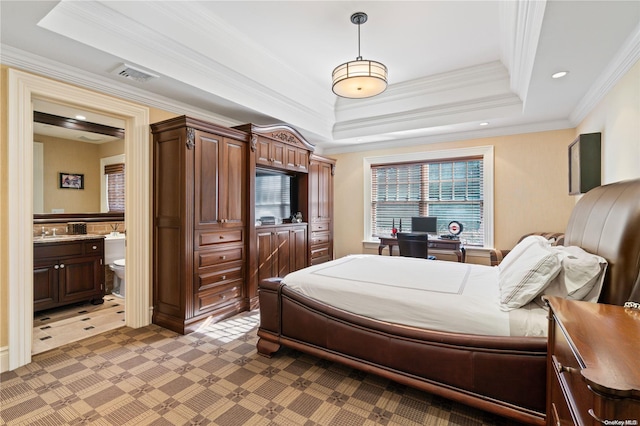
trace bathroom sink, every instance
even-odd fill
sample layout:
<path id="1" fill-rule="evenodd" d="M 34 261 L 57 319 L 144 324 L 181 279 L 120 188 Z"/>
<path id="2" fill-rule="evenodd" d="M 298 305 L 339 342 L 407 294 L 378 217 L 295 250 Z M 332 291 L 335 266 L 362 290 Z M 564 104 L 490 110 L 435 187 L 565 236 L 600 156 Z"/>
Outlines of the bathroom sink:
<path id="1" fill-rule="evenodd" d="M 36 243 L 54 242 L 65 241 L 79 240 L 88 239 L 103 238 L 103 235 L 87 234 L 78 235 L 72 234 L 74 235 L 68 234 L 61 235 L 57 235 L 35 236 L 33 240 Z"/>

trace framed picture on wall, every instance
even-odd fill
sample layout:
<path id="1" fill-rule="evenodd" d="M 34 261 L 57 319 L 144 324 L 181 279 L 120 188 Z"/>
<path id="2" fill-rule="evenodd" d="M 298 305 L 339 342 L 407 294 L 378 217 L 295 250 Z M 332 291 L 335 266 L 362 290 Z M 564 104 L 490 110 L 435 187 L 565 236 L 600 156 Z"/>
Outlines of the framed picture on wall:
<path id="1" fill-rule="evenodd" d="M 71 173 L 59 172 L 59 188 L 76 189 L 84 189 L 84 174 Z"/>

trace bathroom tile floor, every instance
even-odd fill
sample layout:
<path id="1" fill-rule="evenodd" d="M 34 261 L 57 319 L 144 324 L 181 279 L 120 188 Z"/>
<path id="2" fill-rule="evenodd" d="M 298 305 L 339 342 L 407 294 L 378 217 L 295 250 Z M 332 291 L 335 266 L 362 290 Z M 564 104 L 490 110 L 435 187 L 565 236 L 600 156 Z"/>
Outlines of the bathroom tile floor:
<path id="1" fill-rule="evenodd" d="M 32 355 L 44 352 L 62 345 L 80 340 L 106 331 L 125 326 L 124 298 L 112 294 L 104 295 L 104 303 L 100 305 L 93 305 L 89 302 L 76 304 L 34 313 L 33 330 Z"/>

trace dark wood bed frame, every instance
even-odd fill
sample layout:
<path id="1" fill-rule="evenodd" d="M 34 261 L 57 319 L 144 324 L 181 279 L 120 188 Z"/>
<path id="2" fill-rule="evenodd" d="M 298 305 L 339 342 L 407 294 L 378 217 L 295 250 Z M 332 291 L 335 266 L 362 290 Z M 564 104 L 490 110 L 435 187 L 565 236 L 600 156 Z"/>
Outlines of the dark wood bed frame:
<path id="1" fill-rule="evenodd" d="M 296 293 L 276 278 L 261 282 L 259 291 L 260 317 L 258 352 L 266 357 L 274 354 L 282 345 L 333 361 L 521 422 L 542 425 L 545 421 L 547 339 L 539 337 L 500 337 L 441 332 L 388 323 L 345 312 Z M 620 305 L 629 300 L 640 301 L 640 178 L 598 187 L 583 196 L 575 206 L 565 232 L 565 246 L 574 245 L 604 257 L 609 263 L 599 302 Z"/>

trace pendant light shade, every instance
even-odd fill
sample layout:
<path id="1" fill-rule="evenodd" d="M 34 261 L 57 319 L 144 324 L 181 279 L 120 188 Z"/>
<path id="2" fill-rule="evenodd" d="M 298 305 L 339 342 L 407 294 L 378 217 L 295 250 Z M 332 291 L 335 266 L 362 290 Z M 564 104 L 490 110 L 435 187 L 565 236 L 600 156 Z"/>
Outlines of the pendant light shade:
<path id="1" fill-rule="evenodd" d="M 360 25 L 367 21 L 367 15 L 362 12 L 356 12 L 351 17 L 351 22 L 358 25 L 358 56 L 355 61 L 351 61 L 340 65 L 333 70 L 332 77 L 333 84 L 332 89 L 336 95 L 347 98 L 365 98 L 374 96 L 383 92 L 387 86 L 387 69 L 385 65 L 377 61 L 363 60 L 360 54 Z"/>

